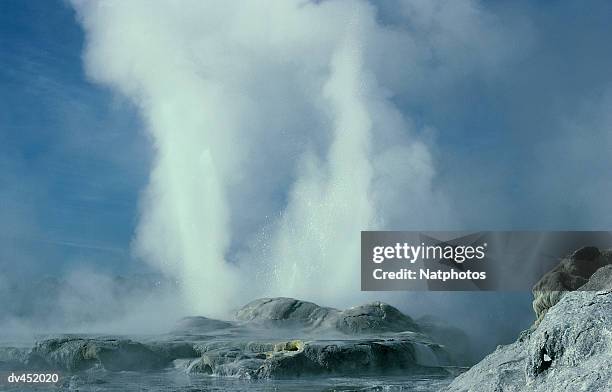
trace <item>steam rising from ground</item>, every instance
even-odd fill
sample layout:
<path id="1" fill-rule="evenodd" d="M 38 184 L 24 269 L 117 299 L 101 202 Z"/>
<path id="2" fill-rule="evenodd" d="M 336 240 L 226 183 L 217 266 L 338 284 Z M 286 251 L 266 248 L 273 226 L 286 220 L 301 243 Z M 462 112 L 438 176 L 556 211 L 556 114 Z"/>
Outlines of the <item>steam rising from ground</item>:
<path id="1" fill-rule="evenodd" d="M 131 98 L 139 108 L 153 142 L 156 158 L 142 203 L 142 214 L 135 243 L 138 254 L 167 275 L 180 280 L 184 298 L 193 312 L 216 316 L 261 294 L 293 296 L 338 306 L 352 304 L 359 290 L 359 234 L 361 230 L 422 228 L 433 229 L 455 225 L 447 199 L 433 186 L 436 174 L 429 130 L 420 128 L 395 105 L 396 94 L 423 90 L 429 84 L 441 86 L 468 72 L 492 71 L 504 53 L 498 49 L 499 32 L 492 27 L 492 19 L 470 1 L 393 3 L 393 21 L 382 23 L 380 15 L 390 11 L 361 1 L 179 2 L 128 1 L 74 2 L 87 36 L 85 60 L 89 76 Z"/>
<path id="2" fill-rule="evenodd" d="M 133 334 L 140 335 L 166 332 L 172 328 L 176 320 L 184 315 L 187 310 L 180 305 L 180 299 L 173 293 L 177 290 L 173 283 L 155 275 L 147 274 L 126 277 L 110 276 L 101 271 L 87 268 L 80 268 L 61 278 L 53 277 L 30 279 L 0 279 L 0 308 L 4 310 L 0 316 L 0 325 L 3 332 L 1 341 L 12 340 L 19 342 L 28 342 L 41 334 L 82 332 L 104 334 Z M 165 317 L 159 317 L 161 311 Z"/>

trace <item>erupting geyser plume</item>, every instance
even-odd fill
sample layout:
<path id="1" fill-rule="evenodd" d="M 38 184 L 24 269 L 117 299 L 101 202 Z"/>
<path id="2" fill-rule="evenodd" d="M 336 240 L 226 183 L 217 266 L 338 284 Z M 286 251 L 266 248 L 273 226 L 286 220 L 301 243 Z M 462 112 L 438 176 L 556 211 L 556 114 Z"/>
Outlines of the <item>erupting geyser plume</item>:
<path id="1" fill-rule="evenodd" d="M 272 1 L 268 2 L 186 1 L 73 1 L 87 36 L 85 63 L 90 77 L 119 91 L 137 105 L 153 143 L 155 158 L 148 186 L 142 199 L 142 215 L 134 244 L 139 254 L 166 274 L 177 278 L 193 311 L 215 316 L 258 295 L 290 295 L 335 305 L 359 291 L 359 239 L 361 230 L 411 228 L 435 221 L 439 227 L 450 219 L 445 198 L 433 189 L 434 170 L 430 150 L 408 118 L 394 104 L 394 94 L 421 87 L 428 78 L 448 79 L 456 71 L 442 64 L 455 55 L 453 40 L 461 40 L 461 51 L 470 51 L 471 36 L 486 35 L 480 12 L 471 2 L 452 2 L 453 25 L 441 27 L 450 18 L 433 2 L 397 3 L 398 25 L 383 25 L 375 7 L 363 1 Z M 424 70 L 433 52 L 440 65 L 436 72 Z"/>

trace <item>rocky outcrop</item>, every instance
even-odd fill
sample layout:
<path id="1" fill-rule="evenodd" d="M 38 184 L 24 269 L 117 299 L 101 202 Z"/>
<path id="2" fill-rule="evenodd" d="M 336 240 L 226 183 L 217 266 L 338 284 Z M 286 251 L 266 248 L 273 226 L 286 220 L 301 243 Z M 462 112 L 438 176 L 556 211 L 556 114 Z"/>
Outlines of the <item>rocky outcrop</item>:
<path id="1" fill-rule="evenodd" d="M 450 386 L 444 390 L 448 392 L 487 391 L 525 391 L 529 392 L 560 391 L 607 391 L 612 382 L 612 266 L 605 266 L 594 273 L 586 284 L 582 284 L 579 291 L 565 292 L 543 315 L 539 324 L 531 330 L 525 332 L 516 342 L 506 346 L 502 346 L 468 371 L 456 378 Z M 579 262 L 583 258 L 573 258 Z"/>
<path id="2" fill-rule="evenodd" d="M 201 344 L 196 347 L 201 357 L 186 364 L 186 370 L 192 372 L 251 379 L 272 378 L 288 378 L 323 375 L 385 374 L 405 372 L 445 373 L 444 367 L 452 364 L 444 347 L 436 343 L 429 337 L 419 332 L 419 327 L 411 318 L 388 304 L 375 302 L 343 310 L 320 306 L 310 302 L 289 298 L 263 298 L 251 302 L 237 311 L 235 318 L 247 326 L 263 326 L 270 331 L 290 330 L 295 339 L 281 341 L 268 339 L 214 342 Z M 330 340 L 320 340 L 323 336 Z"/>
<path id="3" fill-rule="evenodd" d="M 420 330 L 417 324 L 408 316 L 404 314 L 394 307 L 382 302 L 374 302 L 369 304 L 353 307 L 345 310 L 339 313 L 335 322 L 335 326 L 339 331 L 349 334 L 364 334 L 412 331 L 416 332 Z"/>
<path id="4" fill-rule="evenodd" d="M 236 312 L 236 320 L 260 324 L 271 327 L 292 328 L 298 327 L 300 328 L 315 329 L 324 325 L 328 327 L 330 319 L 335 318 L 339 312 L 337 309 L 322 307 L 311 302 L 303 301 L 291 298 L 263 298 L 252 301 L 244 306 Z"/>
<path id="5" fill-rule="evenodd" d="M 533 293 L 534 297 L 533 306 L 537 318 L 535 324 L 538 324 L 547 310 L 558 302 L 566 292 L 577 290 L 588 282 L 591 276 L 599 269 L 604 266 L 612 264 L 612 251 L 608 250 L 602 251 L 595 247 L 583 247 L 568 257 L 561 260 L 557 267 L 545 274 L 533 288 Z"/>
<path id="6" fill-rule="evenodd" d="M 268 342 L 251 342 L 240 347 L 234 346 L 217 347 L 203 352 L 202 357 L 188 364 L 187 371 L 192 372 L 251 379 L 286 378 L 327 375 L 355 375 L 411 373 L 447 374 L 444 367 L 450 365 L 449 357 L 443 348 L 435 343 L 424 341 L 420 335 L 408 333 L 385 339 L 365 339 L 326 341 L 308 341 L 296 340 L 276 343 Z"/>
<path id="7" fill-rule="evenodd" d="M 174 359 L 182 357 L 192 357 L 197 355 L 192 345 L 185 343 L 160 343 L 149 345 L 127 339 L 66 337 L 61 337 L 43 340 L 34 346 L 25 359 L 25 364 L 32 368 L 57 369 L 72 372 L 98 367 L 111 371 L 130 370 L 150 370 L 159 369 L 169 365 Z"/>
<path id="8" fill-rule="evenodd" d="M 189 372 L 252 379 L 285 378 L 326 375 L 355 375 L 408 373 L 447 374 L 452 363 L 446 349 L 423 332 L 411 318 L 390 305 L 377 302 L 342 310 L 318 306 L 314 303 L 288 298 L 267 298 L 251 302 L 237 312 L 236 321 L 223 321 L 200 317 L 183 318 L 172 333 L 138 341 L 122 338 L 75 336 L 61 336 L 40 341 L 29 351 L 12 349 L 0 350 L 0 364 L 20 364 L 29 369 L 53 369 L 73 373 L 89 370 L 115 371 L 136 370 L 154 370 L 172 366 L 182 367 Z"/>
<path id="9" fill-rule="evenodd" d="M 264 298 L 253 301 L 237 311 L 236 316 L 238 320 L 258 323 L 274 327 L 289 327 L 294 328 L 298 327 L 311 331 L 333 331 L 351 335 L 376 334 L 391 332 L 419 331 L 419 327 L 411 318 L 392 306 L 381 302 L 375 302 L 350 308 L 342 311 L 333 308 L 323 307 L 310 302 L 289 298 Z"/>
<path id="10" fill-rule="evenodd" d="M 612 290 L 612 264 L 606 266 L 601 268 L 590 278 L 588 282 L 579 288 L 579 291 L 608 291 Z"/>

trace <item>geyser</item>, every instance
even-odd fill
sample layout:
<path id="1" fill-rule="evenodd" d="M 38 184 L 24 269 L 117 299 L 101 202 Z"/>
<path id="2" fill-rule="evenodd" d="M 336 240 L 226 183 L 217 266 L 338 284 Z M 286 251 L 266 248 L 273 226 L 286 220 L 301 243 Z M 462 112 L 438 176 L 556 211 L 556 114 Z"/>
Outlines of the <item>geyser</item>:
<path id="1" fill-rule="evenodd" d="M 219 1 L 99 2 L 73 1 L 87 36 L 85 60 L 89 77 L 120 92 L 138 107 L 152 140 L 155 156 L 148 186 L 142 198 L 142 212 L 134 246 L 141 257 L 181 283 L 184 296 L 193 312 L 216 316 L 254 297 L 265 295 L 286 295 L 340 305 L 354 303 L 359 289 L 359 234 L 361 230 L 411 228 L 434 221 L 439 228 L 453 220 L 446 199 L 433 188 L 434 166 L 430 150 L 410 121 L 396 106 L 393 96 L 410 91 L 412 81 L 433 76 L 424 64 L 433 50 L 442 64 L 452 58 L 454 41 L 462 42 L 461 51 L 482 50 L 482 43 L 472 46 L 462 44 L 472 36 L 489 36 L 479 8 L 469 1 L 454 4 L 455 24 L 449 29 L 439 27 L 448 17 L 445 10 L 437 12 L 426 3 L 397 3 L 397 25 L 384 25 L 375 6 L 363 1 L 285 1 L 235 3 Z M 446 77 L 449 72 L 441 65 L 440 73 Z"/>

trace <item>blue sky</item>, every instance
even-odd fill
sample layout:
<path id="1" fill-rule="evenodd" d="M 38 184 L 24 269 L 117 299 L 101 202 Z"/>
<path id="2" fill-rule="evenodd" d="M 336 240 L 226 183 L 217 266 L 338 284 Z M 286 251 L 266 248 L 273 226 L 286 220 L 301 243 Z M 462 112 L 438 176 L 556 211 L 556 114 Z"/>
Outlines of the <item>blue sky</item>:
<path id="1" fill-rule="evenodd" d="M 529 2 L 487 1 L 483 6 L 500 17 L 510 30 L 503 44 L 516 46 L 516 50 L 498 66 L 495 75 L 470 74 L 449 86 L 426 88 L 416 94 L 395 96 L 398 105 L 418 122 L 435 128 L 437 186 L 452 196 L 466 229 L 609 229 L 612 224 L 612 208 L 604 203 L 611 188 L 612 143 L 610 114 L 612 99 L 612 2 L 601 1 L 585 3 L 565 1 Z M 136 111 L 128 101 L 86 79 L 81 58 L 85 37 L 72 9 L 62 1 L 31 1 L 5 0 L 0 2 L 0 203 L 0 267 L 6 271 L 15 259 L 26 272 L 53 273 L 75 263 L 91 263 L 100 268 L 119 272 L 143 266 L 132 261 L 130 246 L 137 221 L 139 194 L 147 183 L 152 150 Z M 381 18 L 392 24 L 392 12 L 381 11 Z"/>
<path id="2" fill-rule="evenodd" d="M 136 221 L 138 192 L 147 181 L 149 148 L 134 110 L 109 92 L 88 82 L 83 71 L 81 56 L 84 36 L 72 9 L 62 1 L 27 2 L 3 0 L 0 4 L 0 98 L 3 109 L 0 113 L 0 207 L 3 219 L 0 235 L 2 268 L 8 259 L 19 258 L 18 264 L 26 270 L 53 272 L 73 262 L 97 263 L 100 268 L 123 270 L 128 265 L 130 244 Z"/>

